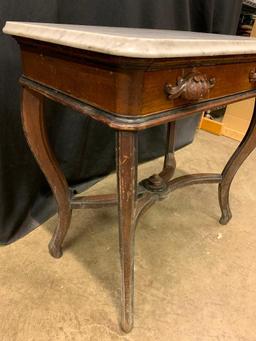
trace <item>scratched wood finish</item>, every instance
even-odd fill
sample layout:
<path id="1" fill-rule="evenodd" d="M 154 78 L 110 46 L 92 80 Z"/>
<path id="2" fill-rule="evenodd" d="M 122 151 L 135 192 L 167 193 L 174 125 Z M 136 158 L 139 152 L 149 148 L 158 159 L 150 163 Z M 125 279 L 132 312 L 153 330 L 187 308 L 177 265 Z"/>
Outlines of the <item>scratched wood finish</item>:
<path id="1" fill-rule="evenodd" d="M 118 114 L 129 115 L 129 113 L 140 113 L 140 101 L 139 101 L 142 89 L 143 81 L 143 72 L 130 70 L 113 68 L 100 65 L 85 60 L 77 62 L 77 60 L 63 58 L 50 54 L 45 51 L 32 50 L 24 48 L 22 49 L 23 69 L 24 73 L 28 78 L 36 80 L 43 84 L 45 84 L 64 92 L 89 104 L 108 111 Z M 76 80 L 79 73 L 79 84 Z"/>
<path id="2" fill-rule="evenodd" d="M 89 209 L 94 208 L 110 207 L 118 205 L 117 204 L 117 198 L 116 194 L 106 194 L 104 195 L 98 195 L 82 196 L 76 197 L 71 199 L 71 205 L 72 209 L 79 209 L 84 208 L 82 209 L 89 208 Z"/>
<path id="3" fill-rule="evenodd" d="M 41 169 L 45 175 L 57 202 L 59 222 L 57 227 L 49 244 L 49 251 L 53 257 L 58 258 L 62 256 L 62 244 L 64 240 L 71 221 L 70 192 L 65 178 L 58 165 L 58 163 L 51 149 L 48 139 L 45 123 L 43 109 L 43 96 L 31 90 L 23 89 L 22 100 L 22 117 L 23 127 L 28 143 Z"/>
<path id="4" fill-rule="evenodd" d="M 120 130 L 133 131 L 143 130 L 152 127 L 181 119 L 192 115 L 201 111 L 204 111 L 215 107 L 224 105 L 251 98 L 256 96 L 256 89 L 246 92 L 234 94 L 220 98 L 187 105 L 170 110 L 148 116 L 131 116 L 129 117 L 117 116 L 113 113 L 110 113 L 87 104 L 61 92 L 56 89 L 54 89 L 22 76 L 19 81 L 24 88 L 32 89 L 46 97 L 63 105 L 67 106 L 80 113 L 90 117 L 105 124 L 114 129 Z"/>
<path id="5" fill-rule="evenodd" d="M 110 207 L 118 204 L 119 214 L 119 237 L 122 280 L 121 301 L 121 328 L 128 333 L 133 326 L 134 268 L 134 247 L 136 223 L 141 215 L 158 200 L 162 200 L 175 190 L 190 185 L 205 183 L 219 183 L 219 201 L 222 213 L 220 223 L 227 223 L 231 216 L 229 204 L 229 194 L 232 181 L 239 168 L 256 145 L 256 109 L 255 111 L 248 132 L 221 174 L 210 174 L 204 173 L 188 175 L 172 179 L 175 168 L 174 148 L 175 140 L 175 121 L 201 111 L 256 96 L 256 84 L 254 80 L 256 61 L 256 55 L 160 59 L 152 59 L 117 57 L 20 38 L 16 40 L 21 44 L 24 75 L 20 78 L 23 87 L 22 112 L 24 130 L 31 149 L 51 187 L 59 208 L 59 224 L 50 243 L 49 249 L 52 256 L 60 257 L 62 253 L 62 245 L 70 223 L 72 209 Z M 67 183 L 51 150 L 45 128 L 43 112 L 43 97 L 49 98 L 103 123 L 117 130 L 116 148 L 118 193 L 94 196 L 75 197 L 71 198 Z M 165 159 L 163 169 L 157 176 L 151 187 L 144 186 L 145 180 L 137 186 L 137 131 L 165 123 L 168 124 Z M 204 92 L 208 98 L 204 98 L 192 103 L 181 96 L 170 101 L 165 90 L 167 85 L 175 86 L 177 78 L 181 76 L 186 80 L 186 73 L 192 72 L 206 74 L 202 79 L 214 78 L 214 85 Z M 158 186 L 159 177 L 164 186 Z M 187 98 L 191 98 L 191 94 L 187 94 Z"/>
<path id="6" fill-rule="evenodd" d="M 219 57 L 204 59 L 199 57 L 192 60 L 185 58 L 181 58 L 174 64 L 173 59 L 161 61 L 154 64 L 151 59 L 130 58 L 132 62 L 128 65 L 127 58 L 120 57 L 116 59 L 112 56 L 105 55 L 105 63 L 98 62 L 98 54 L 94 52 L 95 60 L 92 59 L 92 55 L 78 49 L 73 49 L 73 55 L 70 51 L 69 58 L 63 47 L 50 44 L 35 42 L 27 39 L 25 43 L 20 40 L 21 45 L 24 75 L 29 78 L 61 91 L 98 108 L 123 116 L 145 116 L 189 104 L 194 102 L 179 98 L 170 101 L 165 91 L 166 82 L 175 86 L 178 77 L 185 76 L 193 70 L 216 80 L 216 83 L 207 96 L 197 102 L 202 102 L 208 99 L 219 98 L 233 94 L 251 90 L 256 88 L 255 82 L 250 82 L 250 72 L 255 69 L 256 57 L 248 56 Z M 79 84 L 77 80 L 77 74 L 79 74 Z"/>
<path id="7" fill-rule="evenodd" d="M 137 141 L 138 137 L 136 132 L 128 132 L 118 131 L 116 139 L 117 171 L 118 189 L 119 224 L 119 230 L 120 252 L 122 276 L 121 287 L 121 327 L 125 332 L 129 332 L 133 327 L 133 311 L 134 289 L 134 251 L 135 229 L 135 215 L 137 191 Z"/>

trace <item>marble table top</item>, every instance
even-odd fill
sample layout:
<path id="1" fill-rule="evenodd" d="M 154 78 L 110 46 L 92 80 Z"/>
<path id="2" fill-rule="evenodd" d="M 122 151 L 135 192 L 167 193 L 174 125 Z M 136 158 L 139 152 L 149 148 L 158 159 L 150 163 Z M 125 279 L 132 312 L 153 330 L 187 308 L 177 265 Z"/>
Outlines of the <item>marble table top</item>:
<path id="1" fill-rule="evenodd" d="M 164 58 L 200 56 L 232 55 L 237 54 L 256 54 L 256 39 L 252 38 L 226 35 L 210 34 L 193 32 L 166 30 L 125 28 L 92 26 L 39 23 L 20 22 L 8 21 L 4 27 L 3 32 L 10 35 L 19 36 L 56 44 L 118 56 L 145 58 Z"/>

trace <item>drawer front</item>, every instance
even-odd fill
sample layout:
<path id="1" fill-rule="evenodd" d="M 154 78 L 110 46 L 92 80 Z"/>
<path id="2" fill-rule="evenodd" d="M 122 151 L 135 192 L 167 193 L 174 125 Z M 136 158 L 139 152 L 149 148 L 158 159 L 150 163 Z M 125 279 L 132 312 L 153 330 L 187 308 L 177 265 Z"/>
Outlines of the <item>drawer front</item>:
<path id="1" fill-rule="evenodd" d="M 228 56 L 183 58 L 154 60 L 148 59 L 137 59 L 108 56 L 95 53 L 92 55 L 88 52 L 75 49 L 68 51 L 66 47 L 29 40 L 21 43 L 23 66 L 23 72 L 26 77 L 37 82 L 62 92 L 83 102 L 119 116 L 145 116 L 184 106 L 191 104 L 204 102 L 210 99 L 215 99 L 256 89 L 256 77 L 250 82 L 250 73 L 255 71 L 256 63 L 256 55 L 240 56 Z"/>
<path id="2" fill-rule="evenodd" d="M 244 63 L 206 66 L 202 66 L 191 68 L 187 67 L 175 69 L 152 71 L 146 72 L 144 76 L 144 86 L 141 115 L 147 115 L 151 113 L 158 112 L 193 103 L 201 102 L 207 100 L 221 97 L 254 89 L 255 88 L 256 72 L 254 76 L 256 62 Z"/>

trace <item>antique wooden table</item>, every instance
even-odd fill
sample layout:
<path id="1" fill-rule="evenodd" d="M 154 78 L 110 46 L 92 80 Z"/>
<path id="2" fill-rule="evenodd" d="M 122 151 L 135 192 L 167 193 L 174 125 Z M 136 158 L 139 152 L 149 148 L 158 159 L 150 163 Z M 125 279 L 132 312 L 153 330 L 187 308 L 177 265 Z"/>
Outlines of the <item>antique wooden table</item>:
<path id="1" fill-rule="evenodd" d="M 256 96 L 256 39 L 240 37 L 187 32 L 120 28 L 7 22 L 3 32 L 13 35 L 20 45 L 23 68 L 23 74 L 20 80 L 23 89 L 22 104 L 22 115 L 24 131 L 31 149 L 50 185 L 58 205 L 59 223 L 49 244 L 49 249 L 52 256 L 57 258 L 62 255 L 62 245 L 70 224 L 72 209 L 83 208 L 97 208 L 118 205 L 119 211 L 120 252 L 122 276 L 121 311 L 121 328 L 128 333 L 133 327 L 134 255 L 135 226 L 140 215 L 155 202 L 164 198 L 175 189 L 188 185 L 204 183 L 219 183 L 219 201 L 222 214 L 220 220 L 220 224 L 226 224 L 231 218 L 229 203 L 229 194 L 231 183 L 238 169 L 256 145 L 256 109 L 246 135 L 224 169 L 221 174 L 200 173 L 172 179 L 175 168 L 174 148 L 175 132 L 175 121 L 201 111 L 225 104 Z M 105 195 L 77 197 L 73 196 L 55 158 L 48 141 L 44 122 L 43 103 L 45 97 L 70 107 L 81 113 L 101 122 L 116 130 L 116 145 L 118 193 Z M 155 174 L 137 185 L 137 139 L 138 131 L 161 124 L 167 124 L 166 153 L 163 168 L 159 174 Z"/>

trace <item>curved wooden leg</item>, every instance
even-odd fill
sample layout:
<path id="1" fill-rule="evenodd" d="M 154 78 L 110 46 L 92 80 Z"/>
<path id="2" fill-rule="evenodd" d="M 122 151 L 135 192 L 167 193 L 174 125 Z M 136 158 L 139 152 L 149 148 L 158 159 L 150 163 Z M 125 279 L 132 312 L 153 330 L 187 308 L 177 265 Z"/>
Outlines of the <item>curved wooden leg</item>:
<path id="1" fill-rule="evenodd" d="M 70 224 L 71 214 L 70 198 L 68 185 L 63 174 L 60 169 L 53 153 L 50 147 L 44 122 L 43 105 L 43 96 L 27 88 L 23 88 L 22 107 L 22 115 L 23 127 L 27 141 L 40 167 L 47 179 L 58 205 L 59 223 L 49 244 L 49 249 L 50 253 L 53 257 L 58 258 L 62 256 L 62 244 Z"/>
<path id="2" fill-rule="evenodd" d="M 248 129 L 245 136 L 225 167 L 222 173 L 222 180 L 219 186 L 219 201 L 222 214 L 220 221 L 221 224 L 227 224 L 232 217 L 232 215 L 229 204 L 229 194 L 232 181 L 236 173 L 244 161 L 254 149 L 256 146 L 256 104 L 254 107 L 254 112 Z"/>
<path id="3" fill-rule="evenodd" d="M 137 132 L 125 132 L 119 131 L 117 134 L 117 169 L 118 191 L 119 221 L 119 234 L 120 252 L 122 277 L 121 300 L 121 327 L 125 332 L 129 332 L 133 327 L 133 310 L 134 288 L 134 251 L 135 229 L 135 211 L 136 205 L 137 173 Z"/>
<path id="4" fill-rule="evenodd" d="M 158 192 L 166 190 L 168 181 L 172 178 L 176 168 L 175 151 L 175 144 L 176 126 L 176 122 L 175 121 L 167 123 L 167 134 L 166 139 L 165 154 L 164 163 L 162 171 L 158 174 L 154 174 L 146 179 L 142 180 L 141 184 L 150 191 L 154 191 Z"/>
<path id="5" fill-rule="evenodd" d="M 165 182 L 167 182 L 173 177 L 176 167 L 175 152 L 175 148 L 176 128 L 176 123 L 174 120 L 173 122 L 169 122 L 167 125 L 167 131 L 166 146 L 164 164 L 163 169 L 159 175 L 160 177 L 164 179 Z"/>

